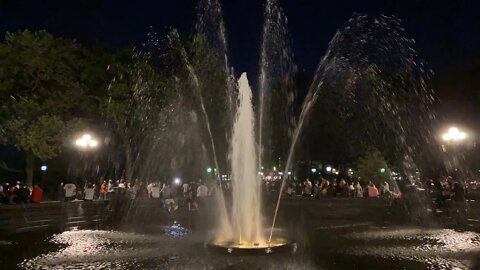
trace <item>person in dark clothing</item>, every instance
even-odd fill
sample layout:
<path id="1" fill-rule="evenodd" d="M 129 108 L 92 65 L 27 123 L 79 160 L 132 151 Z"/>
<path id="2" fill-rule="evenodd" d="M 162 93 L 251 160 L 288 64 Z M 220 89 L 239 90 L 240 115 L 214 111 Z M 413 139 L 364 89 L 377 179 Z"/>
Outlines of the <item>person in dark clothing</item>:
<path id="1" fill-rule="evenodd" d="M 465 217 L 466 215 L 466 211 L 467 207 L 465 195 L 465 190 L 463 186 L 460 182 L 454 182 L 453 184 L 452 193 L 452 197 L 451 197 L 454 203 L 455 211 L 457 213 L 461 216 L 459 217 Z"/>
<path id="2" fill-rule="evenodd" d="M 61 182 L 58 187 L 57 192 L 57 200 L 61 202 L 63 202 L 65 199 L 65 195 L 64 184 L 65 183 Z"/>
<path id="3" fill-rule="evenodd" d="M 29 202 L 29 190 L 26 186 L 22 185 L 20 185 L 18 189 L 15 191 L 16 199 L 15 203 L 23 203 L 25 204 Z"/>
<path id="4" fill-rule="evenodd" d="M 189 187 L 191 192 L 192 192 L 193 198 L 195 201 L 197 194 L 197 190 L 198 186 L 196 182 L 194 181 L 191 182 Z"/>

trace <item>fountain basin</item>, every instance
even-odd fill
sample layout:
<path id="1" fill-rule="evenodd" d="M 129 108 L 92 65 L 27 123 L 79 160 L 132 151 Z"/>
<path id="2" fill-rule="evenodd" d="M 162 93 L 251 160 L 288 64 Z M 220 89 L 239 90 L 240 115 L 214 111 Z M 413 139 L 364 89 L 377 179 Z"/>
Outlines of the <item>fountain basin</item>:
<path id="1" fill-rule="evenodd" d="M 274 236 L 270 242 L 264 240 L 256 242 L 240 242 L 237 240 L 212 240 L 206 243 L 205 242 L 205 247 L 210 251 L 217 253 L 229 254 L 244 255 L 248 254 L 251 255 L 263 255 L 277 253 L 283 253 L 296 252 L 297 248 L 296 242 L 286 237 L 282 236 Z"/>

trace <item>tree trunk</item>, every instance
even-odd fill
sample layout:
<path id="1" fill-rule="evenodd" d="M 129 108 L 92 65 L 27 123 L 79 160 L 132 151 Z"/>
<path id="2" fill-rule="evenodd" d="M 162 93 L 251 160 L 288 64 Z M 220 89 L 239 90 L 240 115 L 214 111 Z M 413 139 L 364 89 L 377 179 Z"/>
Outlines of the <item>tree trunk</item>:
<path id="1" fill-rule="evenodd" d="M 133 171 L 133 167 L 134 163 L 133 159 L 133 155 L 131 147 L 127 142 L 126 146 L 125 147 L 125 174 L 124 176 L 126 181 L 133 181 L 132 179 Z"/>
<path id="2" fill-rule="evenodd" d="M 34 154 L 30 151 L 27 151 L 26 154 L 26 165 L 25 169 L 26 173 L 26 183 L 24 183 L 28 186 L 30 186 L 33 184 L 33 180 L 35 163 L 35 158 Z"/>

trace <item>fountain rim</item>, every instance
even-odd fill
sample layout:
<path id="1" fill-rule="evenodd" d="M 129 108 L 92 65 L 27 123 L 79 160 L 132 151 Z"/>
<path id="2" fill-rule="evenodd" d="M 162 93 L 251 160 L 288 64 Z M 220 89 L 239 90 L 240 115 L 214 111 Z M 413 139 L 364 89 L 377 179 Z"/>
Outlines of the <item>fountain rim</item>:
<path id="1" fill-rule="evenodd" d="M 218 241 L 214 239 L 210 239 L 204 243 L 204 247 L 208 250 L 217 253 L 229 254 L 234 255 L 266 255 L 276 253 L 288 253 L 290 252 L 295 253 L 297 249 L 297 243 L 293 239 L 288 237 L 283 233 L 272 240 L 274 240 L 273 244 L 253 246 L 251 245 L 246 246 L 234 245 L 232 241 Z"/>

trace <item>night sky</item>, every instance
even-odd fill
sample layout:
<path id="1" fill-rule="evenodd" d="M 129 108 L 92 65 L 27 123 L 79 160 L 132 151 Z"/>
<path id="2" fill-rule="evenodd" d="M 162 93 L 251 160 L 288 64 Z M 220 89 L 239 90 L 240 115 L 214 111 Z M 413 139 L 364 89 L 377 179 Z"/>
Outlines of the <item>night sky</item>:
<path id="1" fill-rule="evenodd" d="M 401 19 L 406 30 L 407 37 L 416 39 L 420 54 L 435 72 L 434 87 L 442 102 L 438 108 L 438 114 L 449 121 L 466 125 L 480 132 L 480 124 L 477 120 L 480 115 L 480 92 L 480 50 L 480 2 L 476 1 L 445 0 L 447 1 L 391 0 L 368 1 L 352 0 L 323 1 L 319 0 L 280 0 L 289 21 L 289 29 L 293 40 L 295 57 L 300 71 L 311 75 L 337 29 L 356 12 L 374 16 L 381 14 L 394 15 Z M 0 0 L 0 32 L 2 37 L 6 31 L 14 31 L 26 28 L 33 30 L 45 29 L 56 35 L 74 38 L 83 43 L 96 42 L 122 47 L 129 47 L 143 43 L 150 26 L 159 33 L 165 32 L 168 27 L 178 28 L 182 33 L 191 33 L 193 29 L 196 0 L 54 0 L 32 1 L 22 0 Z M 263 21 L 263 0 L 225 0 L 223 2 L 231 60 L 237 73 L 244 71 L 255 73 L 257 69 L 260 34 Z"/>

